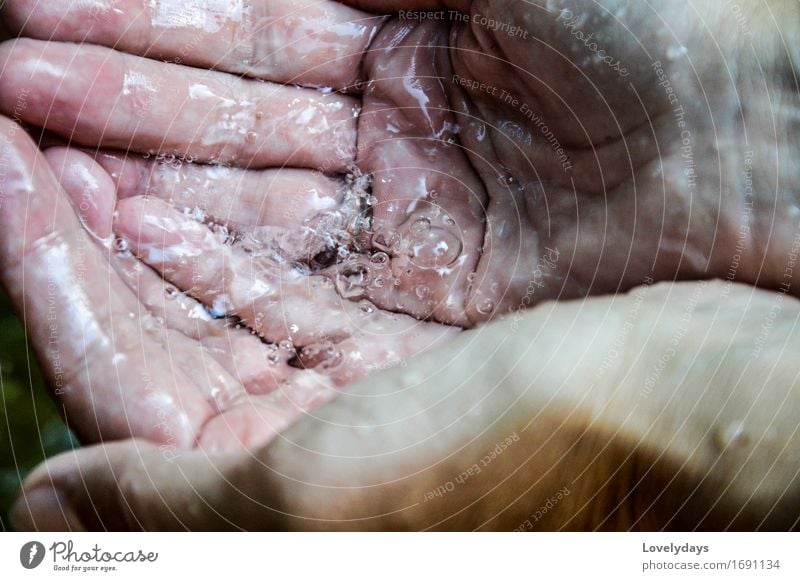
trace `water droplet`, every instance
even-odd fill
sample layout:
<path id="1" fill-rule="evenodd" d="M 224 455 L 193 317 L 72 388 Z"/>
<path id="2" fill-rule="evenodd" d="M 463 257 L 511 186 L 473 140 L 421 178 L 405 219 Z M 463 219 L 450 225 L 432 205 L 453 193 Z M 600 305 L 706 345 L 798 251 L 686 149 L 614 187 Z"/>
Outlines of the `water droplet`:
<path id="1" fill-rule="evenodd" d="M 129 249 L 129 245 L 127 241 L 123 238 L 117 237 L 114 242 L 114 247 L 117 251 L 122 252 L 127 252 Z"/>
<path id="2" fill-rule="evenodd" d="M 296 334 L 299 330 L 299 326 L 296 324 L 292 324 L 290 327 L 290 331 L 292 334 Z"/>
<path id="3" fill-rule="evenodd" d="M 498 176 L 497 182 L 502 186 L 507 187 L 513 185 L 515 181 L 514 177 L 507 173 Z"/>
<path id="4" fill-rule="evenodd" d="M 374 307 L 371 303 L 367 301 L 364 301 L 359 304 L 359 308 L 362 313 L 367 314 L 371 314 L 375 311 Z"/>
<path id="5" fill-rule="evenodd" d="M 688 51 L 686 47 L 682 46 L 671 45 L 667 48 L 666 55 L 667 59 L 671 61 L 679 58 L 685 55 Z"/>
<path id="6" fill-rule="evenodd" d="M 389 256 L 384 252 L 377 252 L 371 256 L 370 261 L 373 264 L 378 266 L 387 264 L 389 260 Z"/>
<path id="7" fill-rule="evenodd" d="M 420 299 L 424 299 L 429 295 L 430 291 L 430 290 L 427 286 L 421 285 L 416 288 L 415 291 L 416 296 Z"/>
<path id="8" fill-rule="evenodd" d="M 332 349 L 327 352 L 327 357 L 322 361 L 321 365 L 322 369 L 327 370 L 331 370 L 339 366 L 344 360 L 344 356 L 342 352 L 336 349 Z"/>
<path id="9" fill-rule="evenodd" d="M 453 218 L 448 215 L 444 215 L 446 216 L 443 216 L 443 220 L 444 224 L 450 226 L 454 226 L 456 222 Z"/>
<path id="10" fill-rule="evenodd" d="M 376 288 L 382 288 L 385 286 L 385 282 L 383 278 L 383 277 L 378 276 L 380 277 L 376 277 L 373 281 L 373 286 Z"/>
<path id="11" fill-rule="evenodd" d="M 476 307 L 478 312 L 483 315 L 490 315 L 494 310 L 495 306 L 494 302 L 490 299 L 487 298 L 480 301 Z"/>
<path id="12" fill-rule="evenodd" d="M 280 361 L 279 351 L 279 347 L 273 344 L 267 346 L 266 359 L 270 364 L 275 365 Z"/>
<path id="13" fill-rule="evenodd" d="M 235 241 L 235 236 L 230 232 L 228 228 L 223 225 L 218 224 L 214 224 L 211 228 L 214 233 L 218 238 L 223 245 L 231 246 Z"/>
<path id="14" fill-rule="evenodd" d="M 424 217 L 417 220 L 411 225 L 410 230 L 412 234 L 416 235 L 423 234 L 427 232 L 431 229 L 431 223 L 429 219 Z"/>
<path id="15" fill-rule="evenodd" d="M 462 242 L 456 235 L 445 229 L 431 226 L 427 231 L 417 232 L 411 243 L 411 261 L 420 268 L 435 268 L 446 267 L 456 262 L 463 250 Z"/>
<path id="16" fill-rule="evenodd" d="M 292 341 L 288 339 L 285 339 L 279 342 L 279 348 L 285 351 L 292 351 L 294 350 L 294 346 Z"/>
<path id="17" fill-rule="evenodd" d="M 748 440 L 744 424 L 740 421 L 736 421 L 716 429 L 713 435 L 713 440 L 716 446 L 722 450 L 741 446 L 746 444 Z"/>
<path id="18" fill-rule="evenodd" d="M 364 295 L 366 291 L 366 287 L 369 282 L 369 271 L 365 265 L 359 264 L 355 264 L 341 269 L 336 276 L 336 287 L 338 292 L 342 298 L 358 298 Z"/>
<path id="19" fill-rule="evenodd" d="M 401 239 L 398 233 L 394 232 L 381 231 L 379 230 L 372 236 L 372 244 L 377 250 L 385 252 L 392 252 L 392 249 L 400 243 Z"/>
<path id="20" fill-rule="evenodd" d="M 165 287 L 165 293 L 167 298 L 171 300 L 174 300 L 180 293 L 176 287 L 170 285 Z"/>
<path id="21" fill-rule="evenodd" d="M 256 142 L 258 137 L 257 133 L 250 131 L 252 132 L 248 132 L 246 137 L 246 141 L 251 144 Z"/>
<path id="22" fill-rule="evenodd" d="M 260 120 L 264 118 L 264 113 L 261 111 L 256 111 L 255 114 L 255 118 L 258 120 Z"/>

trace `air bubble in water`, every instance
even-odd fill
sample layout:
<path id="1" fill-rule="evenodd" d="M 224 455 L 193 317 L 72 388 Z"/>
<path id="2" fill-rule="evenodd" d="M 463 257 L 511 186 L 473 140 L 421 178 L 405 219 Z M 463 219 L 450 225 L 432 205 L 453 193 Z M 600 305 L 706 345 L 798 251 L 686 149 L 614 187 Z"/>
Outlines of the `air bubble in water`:
<path id="1" fill-rule="evenodd" d="M 384 252 L 377 252 L 371 256 L 370 261 L 373 264 L 379 266 L 387 264 L 389 260 L 389 256 Z"/>
<path id="2" fill-rule="evenodd" d="M 372 236 L 372 245 L 378 250 L 384 252 L 392 252 L 393 248 L 400 243 L 400 236 L 395 232 L 391 232 L 380 230 Z"/>
<path id="3" fill-rule="evenodd" d="M 431 228 L 431 223 L 429 219 L 424 217 L 417 220 L 411 225 L 410 229 L 411 233 L 415 235 L 422 234 L 428 232 Z"/>
<path id="4" fill-rule="evenodd" d="M 114 242 L 114 247 L 117 251 L 122 252 L 127 252 L 129 249 L 129 245 L 127 241 L 123 238 L 117 237 Z"/>
<path id="5" fill-rule="evenodd" d="M 171 300 L 174 300 L 180 293 L 176 287 L 172 286 L 166 286 L 165 289 L 165 293 L 167 298 Z"/>
<path id="6" fill-rule="evenodd" d="M 429 294 L 431 290 L 426 286 L 423 285 L 416 287 L 415 292 L 416 296 L 420 299 L 422 300 L 426 298 Z"/>
<path id="7" fill-rule="evenodd" d="M 416 232 L 411 242 L 411 261 L 420 268 L 439 268 L 449 266 L 456 262 L 463 250 L 462 242 L 457 236 L 445 229 L 437 227 L 430 227 L 426 230 L 421 230 Z"/>
<path id="8" fill-rule="evenodd" d="M 724 450 L 745 445 L 748 441 L 748 439 L 743 422 L 733 422 L 717 428 L 713 434 L 713 440 L 719 449 Z"/>
<path id="9" fill-rule="evenodd" d="M 279 348 L 285 351 L 290 351 L 294 350 L 294 346 L 292 341 L 287 339 L 280 341 L 279 346 Z"/>
<path id="10" fill-rule="evenodd" d="M 477 310 L 480 314 L 485 315 L 490 315 L 494 310 L 495 306 L 494 302 L 490 299 L 487 298 L 480 301 L 477 306 Z"/>

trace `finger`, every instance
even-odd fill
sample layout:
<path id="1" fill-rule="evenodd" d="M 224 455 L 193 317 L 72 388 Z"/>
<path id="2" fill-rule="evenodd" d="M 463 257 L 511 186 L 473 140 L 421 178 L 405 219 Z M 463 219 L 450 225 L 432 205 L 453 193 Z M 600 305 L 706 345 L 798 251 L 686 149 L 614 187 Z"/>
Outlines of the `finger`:
<path id="1" fill-rule="evenodd" d="M 408 316 L 382 312 L 367 302 L 357 303 L 340 297 L 336 290 L 351 289 L 360 285 L 363 272 L 355 267 L 349 277 L 341 277 L 335 284 L 323 276 L 308 276 L 291 265 L 274 261 L 269 246 L 226 245 L 205 226 L 156 199 L 130 198 L 119 202 L 116 231 L 128 240 L 133 252 L 167 279 L 205 304 L 218 315 L 234 315 L 268 341 L 297 349 L 300 367 L 321 368 L 341 386 L 368 373 L 370 362 L 381 364 L 395 362 L 425 350 L 457 333 L 457 329 L 418 321 Z"/>
<path id="2" fill-rule="evenodd" d="M 85 232 L 45 160 L 14 122 L 2 120 L 0 126 L 7 139 L 0 146 L 0 154 L 6 174 L 0 184 L 0 278 L 21 316 L 50 385 L 63 404 L 74 429 L 85 439 L 92 440 L 139 436 L 181 447 L 193 444 L 197 430 L 212 412 L 181 371 L 175 370 L 159 345 L 150 340 L 149 320 L 138 320 L 139 303 L 114 274 L 100 249 Z M 156 372 L 174 371 L 156 379 Z"/>
<path id="3" fill-rule="evenodd" d="M 96 160 L 115 178 L 119 198 L 149 195 L 169 201 L 178 208 L 199 209 L 210 218 L 240 232 L 266 226 L 296 232 L 307 225 L 307 220 L 323 212 L 337 209 L 344 193 L 342 180 L 311 171 L 291 169 L 265 170 L 249 170 L 184 163 L 179 160 L 154 160 L 103 152 Z"/>
<path id="4" fill-rule="evenodd" d="M 36 469 L 26 480 L 10 515 L 16 529 L 31 531 L 138 530 L 216 530 L 232 528 L 235 524 L 226 516 L 236 511 L 236 504 L 247 499 L 240 499 L 230 475 L 238 458 L 232 455 L 212 459 L 199 452 L 174 453 L 147 442 L 130 440 L 122 442 L 101 444 L 62 454 Z"/>
<path id="5" fill-rule="evenodd" d="M 334 397 L 338 390 L 333 378 L 312 370 L 302 370 L 280 385 L 278 389 L 269 394 L 247 398 L 234 407 L 211 419 L 205 426 L 198 442 L 198 446 L 208 453 L 230 453 L 245 449 L 253 450 L 266 445 L 276 438 L 285 430 L 303 417 L 312 413 Z"/>
<path id="6" fill-rule="evenodd" d="M 0 46 L 0 65 L 4 81 L 0 89 L 0 110 L 35 125 L 44 127 L 84 145 L 109 147 L 140 152 L 162 152 L 205 162 L 226 163 L 250 167 L 283 166 L 321 168 L 327 172 L 346 171 L 352 160 L 356 137 L 357 102 L 351 97 L 240 79 L 222 73 L 203 71 L 178 65 L 161 63 L 99 47 L 18 39 Z M 15 113 L 14 108 L 22 97 L 26 105 Z"/>
<path id="7" fill-rule="evenodd" d="M 476 178 L 463 150 L 457 143 L 457 124 L 443 91 L 441 78 L 447 76 L 448 65 L 437 50 L 448 39 L 435 24 L 411 26 L 399 19 L 386 25 L 385 33 L 365 60 L 365 69 L 372 80 L 364 95 L 364 107 L 359 122 L 358 166 L 373 176 L 372 190 L 377 202 L 373 209 L 373 247 L 392 260 L 381 270 L 376 264 L 374 277 L 385 282 L 371 288 L 368 297 L 380 306 L 394 310 L 394 305 L 402 302 L 404 311 L 419 317 L 430 317 L 445 323 L 466 325 L 472 322 L 465 317 L 471 276 L 477 266 L 486 231 L 485 215 L 486 191 Z M 410 77 L 413 81 L 397 82 Z"/>
<path id="8" fill-rule="evenodd" d="M 227 409 L 247 393 L 254 394 L 269 393 L 297 371 L 288 365 L 290 354 L 274 345 L 266 345 L 247 330 L 231 325 L 224 319 L 212 319 L 204 306 L 165 282 L 150 269 L 145 267 L 128 252 L 113 252 L 109 258 L 118 276 L 136 296 L 155 321 L 163 321 L 162 341 L 175 363 L 217 411 Z M 88 155 L 76 149 L 52 148 L 44 153 L 77 210 L 86 213 L 81 215 L 86 226 L 95 231 L 109 229 L 113 220 L 114 186 L 108 173 Z M 102 242 L 108 244 L 107 236 Z"/>
<path id="9" fill-rule="evenodd" d="M 90 163 L 88 156 L 77 151 L 62 147 L 52 147 L 44 152 L 44 156 L 72 204 L 73 209 L 80 218 L 85 228 L 95 236 L 98 242 L 108 245 L 111 241 L 115 198 L 105 193 L 114 191 L 114 185 L 106 172 Z"/>
<path id="10" fill-rule="evenodd" d="M 342 3 L 371 12 L 378 13 L 383 13 L 403 10 L 410 11 L 436 11 L 446 9 L 459 10 L 463 12 L 467 12 L 473 0 L 342 0 Z"/>
<path id="11" fill-rule="evenodd" d="M 1 13 L 17 35 L 47 40 L 94 43 L 137 55 L 261 78 L 275 82 L 342 89 L 353 84 L 358 78 L 360 59 L 383 20 L 330 0 L 258 0 L 245 4 L 242 0 L 220 3 L 192 0 L 178 4 L 165 0 L 127 0 L 89 4 L 76 0 L 55 3 L 36 0 L 8 0 Z"/>
<path id="12" fill-rule="evenodd" d="M 317 413 L 306 417 L 264 450 L 261 459 L 276 477 L 269 481 L 283 497 L 287 528 L 367 530 L 510 530 L 743 529 L 789 530 L 798 523 L 799 508 L 797 403 L 800 397 L 795 360 L 800 303 L 785 298 L 786 315 L 778 319 L 763 353 L 752 354 L 759 323 L 775 306 L 776 296 L 743 285 L 697 282 L 640 288 L 631 294 L 541 305 L 515 320 L 500 321 L 466 333 L 443 349 L 417 359 L 412 370 L 396 369 L 353 386 Z M 660 357 L 673 350 L 673 366 L 655 378 L 657 389 L 645 388 Z"/>

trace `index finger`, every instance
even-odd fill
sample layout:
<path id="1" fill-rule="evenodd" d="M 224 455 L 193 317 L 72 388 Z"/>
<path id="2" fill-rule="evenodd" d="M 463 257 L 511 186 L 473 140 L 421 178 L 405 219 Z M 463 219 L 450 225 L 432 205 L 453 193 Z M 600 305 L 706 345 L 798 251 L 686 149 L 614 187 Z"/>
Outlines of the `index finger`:
<path id="1" fill-rule="evenodd" d="M 383 17 L 371 15 L 330 0 L 119 0 L 111 2 L 8 0 L 2 11 L 3 17 L 19 35 L 40 39 L 100 44 L 133 54 L 194 66 L 247 75 L 276 82 L 342 89 L 354 83 L 358 77 L 361 57 L 383 21 Z"/>

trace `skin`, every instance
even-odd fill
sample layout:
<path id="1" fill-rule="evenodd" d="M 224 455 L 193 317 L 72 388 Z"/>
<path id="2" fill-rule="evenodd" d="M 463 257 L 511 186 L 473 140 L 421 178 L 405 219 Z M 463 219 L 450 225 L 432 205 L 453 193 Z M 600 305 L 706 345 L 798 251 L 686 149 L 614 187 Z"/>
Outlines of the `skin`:
<path id="1" fill-rule="evenodd" d="M 301 24 L 283 3 L 260 3 L 249 16 L 171 22 L 169 35 L 148 3 L 126 0 L 100 9 L 9 0 L 3 16 L 25 39 L 1 46 L 0 111 L 72 142 L 43 152 L 18 131 L 3 150 L 15 162 L 3 194 L 2 282 L 16 302 L 67 412 L 85 440 L 108 442 L 53 461 L 31 476 L 14 515 L 24 528 L 572 528 L 788 528 L 796 521 L 796 379 L 790 359 L 797 311 L 790 271 L 798 216 L 796 142 L 789 137 L 799 98 L 788 50 L 798 31 L 786 28 L 796 6 L 778 1 L 749 12 L 750 35 L 721 3 L 694 7 L 697 20 L 685 19 L 686 3 L 672 1 L 657 9 L 568 3 L 462 2 L 446 6 L 471 13 L 472 24 L 378 16 L 394 4 L 315 2 Z M 372 177 L 369 233 L 337 226 L 336 217 L 351 225 L 354 186 L 345 175 Z M 662 285 L 633 294 L 531 307 L 544 301 L 625 292 L 643 283 L 713 278 L 726 283 Z M 52 346 L 46 299 L 54 275 L 64 308 Z M 468 484 L 433 494 L 473 465 L 483 468 Z M 782 314 L 762 344 L 757 331 L 778 303 Z M 482 16 L 519 27 L 520 34 L 486 30 Z M 537 514 L 563 486 L 570 491 L 556 511 Z M 187 316 L 203 306 L 240 321 Z M 350 260 L 325 258 L 332 237 Z M 603 40 L 608 63 L 579 31 Z M 511 443 L 482 467 L 487 453 L 508 437 Z M 186 215 L 202 208 L 205 224 Z M 96 492 L 119 487 L 119 499 Z M 777 295 L 734 282 L 779 290 Z"/>

